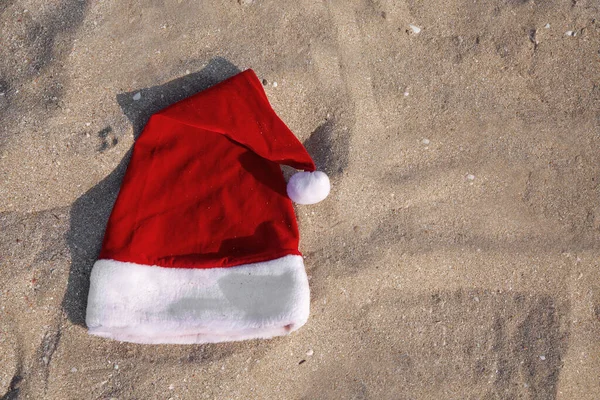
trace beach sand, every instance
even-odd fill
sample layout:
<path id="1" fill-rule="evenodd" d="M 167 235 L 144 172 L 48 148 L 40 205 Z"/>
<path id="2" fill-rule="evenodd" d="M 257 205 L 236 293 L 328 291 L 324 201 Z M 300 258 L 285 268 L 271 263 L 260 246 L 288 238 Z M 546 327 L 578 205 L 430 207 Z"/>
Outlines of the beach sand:
<path id="1" fill-rule="evenodd" d="M 597 1 L 458 0 L 406 1 L 141 1 L 137 2 L 12 0 L 0 2 L 0 394 L 4 399 L 597 399 L 600 392 L 600 88 L 599 78 L 600 22 Z M 331 197 L 316 206 L 296 206 L 312 299 L 309 323 L 290 336 L 268 340 L 191 346 L 135 345 L 88 336 L 83 322 L 90 271 L 135 138 L 151 113 L 250 67 L 260 76 L 274 108 L 332 179 Z"/>

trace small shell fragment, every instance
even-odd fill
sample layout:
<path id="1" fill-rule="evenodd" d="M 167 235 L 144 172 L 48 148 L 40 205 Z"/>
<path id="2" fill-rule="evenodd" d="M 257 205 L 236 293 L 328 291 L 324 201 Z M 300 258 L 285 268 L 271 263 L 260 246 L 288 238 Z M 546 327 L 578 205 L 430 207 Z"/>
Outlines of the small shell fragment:
<path id="1" fill-rule="evenodd" d="M 409 28 L 412 30 L 414 34 L 418 34 L 420 33 L 422 29 L 419 27 L 415 25 L 411 24 L 409 24 Z"/>

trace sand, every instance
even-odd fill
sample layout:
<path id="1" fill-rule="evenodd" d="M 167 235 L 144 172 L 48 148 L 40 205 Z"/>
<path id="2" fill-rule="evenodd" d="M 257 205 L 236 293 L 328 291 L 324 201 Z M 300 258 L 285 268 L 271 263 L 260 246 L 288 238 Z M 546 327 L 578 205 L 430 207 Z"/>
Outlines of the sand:
<path id="1" fill-rule="evenodd" d="M 553 1 L 502 0 L 362 1 L 81 1 L 8 0 L 0 3 L 0 394 L 5 399 L 595 399 L 600 391 L 600 85 L 598 71 L 600 40 L 599 6 L 595 0 Z M 89 275 L 133 142 L 151 113 L 249 67 L 256 70 L 275 109 L 333 180 L 330 198 L 316 206 L 296 206 L 312 297 L 310 322 L 291 336 L 264 341 L 188 346 L 147 346 L 115 342 L 88 336 L 83 322 Z"/>

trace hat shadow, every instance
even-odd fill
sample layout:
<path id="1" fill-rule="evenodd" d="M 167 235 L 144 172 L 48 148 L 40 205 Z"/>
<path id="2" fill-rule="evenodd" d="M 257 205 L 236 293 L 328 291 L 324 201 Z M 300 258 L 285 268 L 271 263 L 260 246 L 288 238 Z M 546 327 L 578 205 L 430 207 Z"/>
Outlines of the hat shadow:
<path id="1" fill-rule="evenodd" d="M 74 202 L 70 211 L 70 226 L 65 237 L 71 256 L 71 262 L 67 286 L 62 303 L 63 309 L 67 317 L 73 324 L 84 326 L 91 271 L 100 251 L 105 228 L 116 198 L 131 155 L 132 148 L 125 155 L 117 167 L 104 179 L 85 193 Z M 131 92 L 117 94 L 116 100 L 131 123 L 134 131 L 134 139 L 138 138 L 151 115 L 172 104 L 212 86 L 240 72 L 237 67 L 225 59 L 220 57 L 213 59 L 201 70 L 163 84 Z"/>

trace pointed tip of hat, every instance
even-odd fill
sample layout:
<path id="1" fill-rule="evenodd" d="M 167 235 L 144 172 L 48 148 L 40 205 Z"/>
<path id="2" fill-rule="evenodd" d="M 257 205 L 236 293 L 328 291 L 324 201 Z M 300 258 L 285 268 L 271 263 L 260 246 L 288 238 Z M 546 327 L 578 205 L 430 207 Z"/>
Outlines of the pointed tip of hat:
<path id="1" fill-rule="evenodd" d="M 303 172 L 298 172 L 292 176 L 287 184 L 287 193 L 289 198 L 296 203 L 306 205 L 315 204 L 325 199 L 330 194 L 330 181 L 327 175 L 321 171 L 308 172 L 302 171 Z"/>

